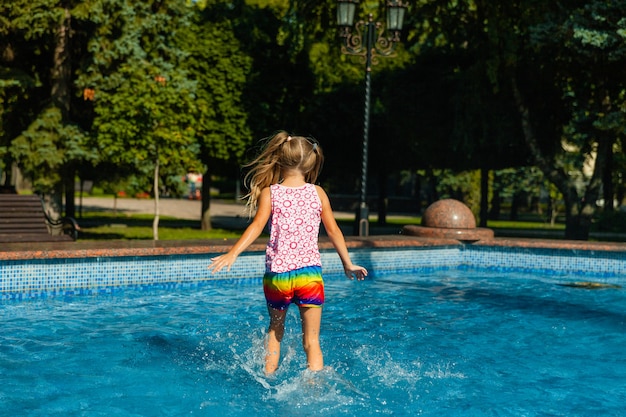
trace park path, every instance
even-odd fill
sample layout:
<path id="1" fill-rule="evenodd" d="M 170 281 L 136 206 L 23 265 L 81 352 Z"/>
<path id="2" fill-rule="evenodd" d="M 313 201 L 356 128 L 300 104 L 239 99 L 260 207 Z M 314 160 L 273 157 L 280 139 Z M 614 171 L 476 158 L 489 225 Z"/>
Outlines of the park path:
<path id="1" fill-rule="evenodd" d="M 81 205 L 83 210 L 88 211 L 113 211 L 117 209 L 118 211 L 139 214 L 153 214 L 155 209 L 153 199 L 128 198 L 83 197 L 82 199 L 76 198 L 77 213 L 80 209 Z M 159 210 L 161 215 L 174 217 L 187 220 L 200 220 L 201 216 L 201 202 L 197 200 L 179 199 L 163 198 L 159 200 Z M 247 217 L 244 203 L 236 203 L 226 202 L 219 200 L 211 200 L 211 216 L 228 217 Z"/>
<path id="2" fill-rule="evenodd" d="M 95 197 L 84 197 L 81 199 L 76 197 L 76 212 L 80 222 L 80 206 L 85 211 L 107 211 L 111 212 L 115 210 L 122 213 L 137 214 L 154 214 L 154 199 L 129 198 Z M 244 202 L 236 203 L 213 199 L 211 203 L 211 221 L 214 227 L 232 230 L 244 230 L 249 224 L 250 220 L 245 210 Z M 185 220 L 201 220 L 201 202 L 197 200 L 162 198 L 159 205 L 160 215 Z M 401 227 L 396 225 L 377 227 L 374 223 L 370 223 L 370 234 L 398 234 Z M 354 217 L 354 213 L 333 211 L 336 218 L 350 219 Z M 344 235 L 349 236 L 353 234 L 352 226 L 343 224 L 342 228 Z"/>

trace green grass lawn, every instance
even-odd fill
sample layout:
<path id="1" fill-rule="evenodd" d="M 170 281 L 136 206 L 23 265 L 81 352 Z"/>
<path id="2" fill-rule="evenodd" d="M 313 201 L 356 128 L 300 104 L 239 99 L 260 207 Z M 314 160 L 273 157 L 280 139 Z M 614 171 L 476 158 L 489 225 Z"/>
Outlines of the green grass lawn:
<path id="1" fill-rule="evenodd" d="M 557 223 L 553 226 L 547 222 L 536 220 L 511 221 L 509 220 L 489 220 L 487 227 L 495 229 L 511 229 L 528 230 L 532 229 L 537 230 L 548 230 L 561 231 L 565 229 L 565 225 L 562 223 Z M 396 225 L 400 226 L 407 225 L 421 225 L 421 217 L 391 216 L 387 220 L 387 225 Z M 377 225 L 377 220 L 376 216 L 371 216 L 370 221 L 373 225 Z M 338 221 L 347 223 L 355 221 L 352 219 L 347 219 L 338 219 Z"/>
<path id="2" fill-rule="evenodd" d="M 152 230 L 153 214 L 117 214 L 110 212 L 86 212 L 78 221 L 82 229 L 78 239 L 82 241 L 105 240 L 153 240 Z M 230 230 L 215 228 L 209 231 L 200 230 L 200 221 L 178 219 L 166 216 L 160 216 L 159 227 L 159 240 L 191 240 L 237 238 L 241 236 L 242 230 Z M 552 226 L 547 222 L 536 219 L 525 218 L 521 221 L 498 220 L 488 222 L 488 227 L 497 232 L 506 230 L 527 231 L 535 230 L 549 233 L 549 237 L 562 238 L 565 227 L 563 223 L 558 223 Z M 404 225 L 421 225 L 421 217 L 399 216 L 388 216 L 386 228 L 382 228 L 377 222 L 377 218 L 374 213 L 370 218 L 370 234 L 383 234 L 397 226 L 398 230 Z M 339 224 L 349 230 L 353 225 L 354 217 L 337 218 Z"/>
<path id="3" fill-rule="evenodd" d="M 129 215 L 98 212 L 94 213 L 86 212 L 79 221 L 82 228 L 78 239 L 82 241 L 103 240 L 153 240 L 152 226 L 154 215 L 144 214 L 137 214 Z M 228 230 L 215 228 L 209 231 L 200 230 L 200 225 L 198 221 L 178 219 L 161 215 L 159 223 L 159 240 L 188 240 L 237 238 L 241 236 L 242 230 Z M 521 221 L 517 222 L 509 221 L 490 221 L 488 227 L 495 229 L 537 230 L 550 230 L 560 234 L 565 226 L 557 223 L 553 228 L 548 224 L 540 222 Z M 387 226 L 400 228 L 404 225 L 418 225 L 422 222 L 420 217 L 398 217 L 390 216 L 387 220 Z M 337 223 L 350 228 L 354 222 L 353 218 L 340 218 Z M 378 227 L 377 218 L 373 216 L 370 223 L 372 233 Z"/>
<path id="4" fill-rule="evenodd" d="M 518 221 L 496 220 L 489 220 L 488 223 L 488 227 L 496 229 L 520 229 L 553 230 L 565 230 L 565 224 L 561 223 L 556 223 L 553 227 L 549 222 L 533 221 Z"/>
<path id="5" fill-rule="evenodd" d="M 153 240 L 153 215 L 143 214 L 137 214 L 129 215 L 98 212 L 96 213 L 86 212 L 79 221 L 81 231 L 78 239 L 82 241 L 99 240 Z M 201 230 L 199 221 L 183 220 L 165 216 L 160 216 L 159 225 L 159 240 L 185 240 L 208 239 L 239 238 L 242 231 L 218 229 L 207 231 Z"/>

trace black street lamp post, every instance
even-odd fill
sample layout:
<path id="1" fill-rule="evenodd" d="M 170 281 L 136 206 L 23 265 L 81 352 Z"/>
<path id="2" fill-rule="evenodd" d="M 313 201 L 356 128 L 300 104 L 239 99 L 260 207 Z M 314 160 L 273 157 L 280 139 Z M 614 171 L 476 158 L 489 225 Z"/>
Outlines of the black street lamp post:
<path id="1" fill-rule="evenodd" d="M 382 23 L 373 21 L 372 13 L 368 17 L 368 21 L 359 21 L 354 24 L 354 16 L 359 0 L 337 0 L 337 22 L 340 29 L 339 35 L 342 39 L 341 51 L 345 54 L 363 56 L 365 63 L 365 93 L 364 122 L 362 148 L 361 186 L 359 204 L 356 215 L 356 228 L 359 236 L 369 236 L 369 210 L 366 198 L 367 186 L 368 150 L 370 115 L 371 78 L 371 66 L 377 62 L 377 56 L 387 57 L 393 56 L 395 45 L 399 42 L 407 3 L 401 0 L 387 0 L 387 22 L 386 29 L 391 37 L 384 37 L 385 28 Z"/>

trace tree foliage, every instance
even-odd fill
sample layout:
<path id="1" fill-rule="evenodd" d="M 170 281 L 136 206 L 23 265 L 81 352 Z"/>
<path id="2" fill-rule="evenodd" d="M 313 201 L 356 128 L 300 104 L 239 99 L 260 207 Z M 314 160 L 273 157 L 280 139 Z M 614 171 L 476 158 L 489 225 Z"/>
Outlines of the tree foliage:
<path id="1" fill-rule="evenodd" d="M 34 189 L 41 192 L 52 192 L 61 181 L 64 168 L 67 164 L 78 161 L 87 161 L 93 156 L 87 150 L 87 138 L 83 131 L 73 124 L 63 124 L 60 110 L 54 106 L 44 110 L 35 121 L 12 142 L 11 151 L 13 157 L 19 161 L 24 174 L 32 178 Z"/>
<path id="2" fill-rule="evenodd" d="M 2 141 L 9 150 L 4 152 L 5 168 L 16 161 L 26 175 L 30 176 L 37 191 L 52 194 L 55 202 L 59 202 L 63 191 L 63 184 L 73 183 L 73 171 L 76 164 L 89 159 L 93 159 L 95 155 L 85 146 L 85 133 L 72 120 L 70 111 L 71 91 L 71 10 L 79 1 L 40 0 L 33 2 L 18 0 L 1 6 L 3 10 L 2 31 L 4 35 L 1 43 L 4 74 L 10 87 L 9 93 L 21 92 L 19 97 L 9 96 L 3 100 L 3 110 Z M 73 216 L 73 187 L 71 194 L 72 204 L 67 207 L 68 214 Z"/>
<path id="3" fill-rule="evenodd" d="M 562 123 L 554 127 L 558 135 L 552 142 L 561 145 L 552 147 L 554 152 L 548 161 L 545 152 L 537 157 L 538 164 L 565 197 L 567 222 L 566 237 L 587 239 L 592 217 L 596 210 L 603 189 L 612 191 L 613 187 L 611 175 L 613 154 L 620 144 L 626 129 L 625 111 L 626 77 L 622 71 L 626 50 L 624 43 L 626 20 L 623 15 L 626 5 L 624 1 L 606 2 L 595 1 L 575 3 L 566 9 L 556 8 L 529 28 L 528 53 L 551 57 L 544 69 L 551 77 L 553 90 L 559 95 L 559 105 L 563 112 Z M 537 131 L 539 127 L 530 117 L 526 121 L 528 127 Z M 539 106 L 535 109 L 526 104 L 526 108 L 536 113 L 544 109 Z M 609 205 L 612 209 L 613 192 L 608 192 Z M 572 170 L 578 171 L 580 175 L 571 175 Z M 527 100 L 523 96 L 518 101 Z"/>
<path id="4" fill-rule="evenodd" d="M 486 143 L 506 143 L 509 139 L 522 137 L 534 163 L 541 168 L 545 176 L 559 188 L 566 201 L 568 222 L 566 237 L 586 238 L 593 213 L 606 168 L 624 125 L 622 116 L 623 74 L 615 70 L 623 63 L 624 2 L 587 2 L 549 3 L 532 0 L 496 1 L 463 0 L 452 2 L 419 2 L 410 49 L 424 55 L 448 58 L 454 79 L 465 81 L 453 89 L 453 96 L 467 90 L 469 100 L 463 100 L 451 119 L 453 127 L 452 143 L 462 144 L 467 136 L 468 154 L 478 161 Z M 572 169 L 581 173 L 590 156 L 594 158 L 594 174 L 571 176 Z M 497 109 L 508 109 L 504 114 Z"/>
<path id="5" fill-rule="evenodd" d="M 321 179 L 331 192 L 356 193 L 360 180 L 364 111 L 364 63 L 357 57 L 342 55 L 335 23 L 335 0 L 206 0 L 202 1 L 74 0 L 17 0 L 0 4 L 0 151 L 5 169 L 15 157 L 40 187 L 57 187 L 78 169 L 85 176 L 91 166 L 118 166 L 125 173 L 156 179 L 185 174 L 187 168 L 204 169 L 207 181 L 216 173 L 233 177 L 255 142 L 279 129 L 318 136 L 327 154 L 326 165 Z M 568 222 L 567 237 L 584 238 L 597 201 L 625 193 L 623 184 L 615 193 L 612 186 L 623 180 L 624 163 L 621 153 L 625 129 L 626 81 L 622 70 L 626 55 L 626 0 L 553 2 L 534 0 L 415 0 L 406 15 L 405 30 L 395 58 L 379 60 L 372 73 L 370 157 L 370 192 L 384 194 L 387 181 L 400 171 L 453 172 L 515 168 L 529 177 L 517 184 L 535 184 L 536 171 L 524 167 L 536 165 L 564 197 Z M 384 1 L 360 1 L 358 18 L 384 20 Z M 204 184 L 203 227 L 210 227 L 208 181 Z"/>

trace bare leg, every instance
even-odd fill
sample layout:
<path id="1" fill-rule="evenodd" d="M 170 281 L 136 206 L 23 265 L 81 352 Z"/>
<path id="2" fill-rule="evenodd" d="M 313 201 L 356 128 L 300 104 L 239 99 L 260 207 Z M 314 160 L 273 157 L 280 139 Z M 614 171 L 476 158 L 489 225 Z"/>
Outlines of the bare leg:
<path id="1" fill-rule="evenodd" d="M 272 374 L 277 370 L 279 363 L 281 342 L 284 335 L 285 321 L 287 310 L 279 310 L 268 307 L 268 310 L 270 318 L 270 324 L 268 330 L 266 342 L 265 370 L 266 374 Z"/>
<path id="2" fill-rule="evenodd" d="M 300 312 L 302 324 L 303 345 L 307 358 L 308 369 L 315 371 L 322 370 L 324 365 L 323 360 L 323 356 L 320 345 L 320 331 L 322 312 L 322 307 L 300 307 Z"/>

